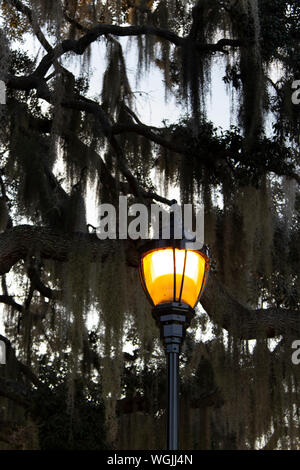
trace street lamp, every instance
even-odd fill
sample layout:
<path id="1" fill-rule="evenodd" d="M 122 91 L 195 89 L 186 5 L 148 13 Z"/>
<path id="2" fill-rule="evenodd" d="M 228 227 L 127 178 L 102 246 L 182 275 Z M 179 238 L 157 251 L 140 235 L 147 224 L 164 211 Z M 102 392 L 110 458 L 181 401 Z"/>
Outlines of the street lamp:
<path id="1" fill-rule="evenodd" d="M 184 339 L 186 330 L 195 313 L 194 308 L 204 290 L 209 271 L 209 249 L 204 245 L 201 250 L 191 249 L 191 240 L 187 240 L 184 236 L 180 239 L 174 239 L 174 229 L 171 228 L 171 238 L 152 240 L 143 245 L 140 249 L 139 269 L 142 286 L 153 308 L 152 313 L 161 332 L 161 338 L 164 344 L 167 357 L 168 373 L 168 404 L 167 427 L 167 450 L 178 450 L 178 370 L 180 349 Z"/>

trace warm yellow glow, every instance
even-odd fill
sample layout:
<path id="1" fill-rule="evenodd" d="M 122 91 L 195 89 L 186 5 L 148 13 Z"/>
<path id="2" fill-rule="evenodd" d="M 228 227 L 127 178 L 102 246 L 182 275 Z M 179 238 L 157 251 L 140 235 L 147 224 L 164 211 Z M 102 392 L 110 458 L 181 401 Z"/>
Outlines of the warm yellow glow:
<path id="1" fill-rule="evenodd" d="M 174 300 L 174 269 L 173 250 L 170 248 L 157 250 L 149 253 L 144 256 L 142 260 L 142 268 L 144 272 L 144 276 L 147 289 L 152 300 L 155 305 L 162 303 L 171 302 Z M 186 251 L 186 262 L 184 280 L 181 297 L 181 302 L 185 303 L 193 307 L 197 301 L 205 272 L 205 260 L 199 253 L 192 251 Z M 184 265 L 185 254 L 185 250 L 175 249 L 176 279 L 176 291 L 175 300 L 179 301 Z"/>

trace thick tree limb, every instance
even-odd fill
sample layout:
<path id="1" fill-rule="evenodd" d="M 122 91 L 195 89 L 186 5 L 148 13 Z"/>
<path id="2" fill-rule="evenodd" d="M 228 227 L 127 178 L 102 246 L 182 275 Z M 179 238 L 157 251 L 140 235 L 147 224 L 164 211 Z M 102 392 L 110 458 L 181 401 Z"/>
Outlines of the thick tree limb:
<path id="1" fill-rule="evenodd" d="M 49 258 L 59 261 L 67 261 L 70 255 L 74 250 L 84 252 L 92 261 L 103 260 L 114 251 L 116 244 L 125 243 L 124 248 L 127 255 L 127 264 L 136 267 L 138 258 L 135 244 L 129 240 L 100 240 L 93 234 L 65 234 L 47 228 L 24 225 L 8 230 L 0 235 L 0 275 L 8 272 L 17 261 L 28 258 L 37 249 L 41 258 Z M 292 335 L 296 338 L 300 333 L 300 312 L 288 309 L 277 309 L 273 308 L 253 310 L 244 306 L 230 296 L 220 281 L 219 282 L 212 272 L 208 280 L 206 291 L 200 301 L 214 323 L 218 324 L 234 335 L 242 339 L 253 339 L 259 337 L 266 337 L 270 338 L 282 335 Z"/>
<path id="2" fill-rule="evenodd" d="M 145 125 L 139 124 L 130 123 L 128 124 L 116 124 L 112 126 L 112 134 L 118 135 L 124 133 L 134 133 L 140 135 L 157 144 L 167 149 L 177 153 L 183 154 L 187 154 L 187 148 L 177 143 L 174 143 L 165 139 L 158 134 L 152 131 L 150 127 Z"/>
<path id="3" fill-rule="evenodd" d="M 127 260 L 129 265 L 136 264 L 134 257 L 137 253 L 133 253 L 131 248 L 132 242 L 128 240 L 121 241 L 117 240 L 100 240 L 95 234 L 83 233 L 67 233 L 56 231 L 52 229 L 44 227 L 38 227 L 27 225 L 21 225 L 0 234 L 0 274 L 6 274 L 19 261 L 27 258 L 38 252 L 41 258 L 50 259 L 62 262 L 67 262 L 73 252 L 82 252 L 91 257 L 91 261 L 103 261 L 109 254 L 113 253 L 117 243 L 124 243 L 128 255 Z"/>
<path id="4" fill-rule="evenodd" d="M 230 39 L 224 38 L 213 44 L 200 43 L 191 41 L 190 37 L 185 38 L 181 37 L 169 30 L 149 25 L 135 26 L 122 26 L 107 24 L 100 24 L 89 30 L 82 37 L 77 40 L 73 39 L 66 39 L 53 48 L 51 46 L 45 38 L 39 27 L 35 22 L 32 13 L 30 9 L 22 4 L 19 0 L 10 0 L 10 3 L 14 5 L 17 9 L 26 15 L 33 27 L 34 31 L 42 45 L 48 52 L 42 59 L 35 71 L 32 75 L 40 78 L 44 77 L 52 65 L 64 54 L 68 52 L 73 52 L 80 55 L 84 53 L 88 46 L 90 45 L 102 36 L 112 35 L 119 36 L 130 36 L 153 35 L 166 40 L 179 47 L 183 47 L 188 43 L 192 43 L 196 50 L 201 53 L 209 53 L 218 52 L 226 53 L 224 47 L 228 46 L 233 47 L 238 47 L 242 45 L 242 41 L 235 39 Z"/>
<path id="5" fill-rule="evenodd" d="M 47 81 L 43 77 L 39 77 L 33 74 L 26 76 L 17 76 L 9 75 L 7 81 L 7 87 L 13 89 L 18 90 L 29 91 L 34 89 L 37 90 L 38 97 L 47 101 L 51 103 L 52 99 L 50 91 L 47 85 Z"/>
<path id="6" fill-rule="evenodd" d="M 3 303 L 14 308 L 17 311 L 21 313 L 23 312 L 23 307 L 22 305 L 17 303 L 12 296 L 8 295 L 0 295 L 0 303 Z"/>
<path id="7" fill-rule="evenodd" d="M 208 280 L 207 287 L 201 299 L 201 303 L 213 322 L 218 324 L 237 337 L 248 340 L 263 337 L 272 338 L 282 335 L 289 335 L 299 337 L 300 333 L 300 312 L 288 309 L 279 308 L 281 309 L 272 308 L 252 310 L 244 306 L 230 296 L 220 281 L 211 273 Z"/>
<path id="8" fill-rule="evenodd" d="M 116 36 L 129 36 L 152 35 L 166 40 L 179 47 L 182 47 L 186 45 L 187 41 L 191 42 L 190 38 L 185 38 L 181 37 L 169 30 L 149 25 L 135 26 L 122 26 L 107 24 L 100 24 L 91 29 L 83 36 L 79 40 L 71 39 L 65 40 L 46 55 L 41 61 L 35 72 L 37 76 L 45 76 L 54 61 L 67 52 L 73 52 L 79 55 L 84 53 L 88 46 L 104 35 L 110 34 Z M 219 51 L 225 53 L 224 46 L 239 47 L 243 43 L 239 40 L 228 39 L 224 38 L 213 44 L 200 43 L 196 42 L 194 44 L 195 49 L 199 52 L 211 53 Z"/>

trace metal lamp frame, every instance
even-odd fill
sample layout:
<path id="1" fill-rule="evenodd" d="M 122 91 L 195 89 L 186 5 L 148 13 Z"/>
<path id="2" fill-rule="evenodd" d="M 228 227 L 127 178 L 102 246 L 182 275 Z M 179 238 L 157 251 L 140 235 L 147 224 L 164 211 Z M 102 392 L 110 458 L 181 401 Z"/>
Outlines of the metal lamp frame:
<path id="1" fill-rule="evenodd" d="M 148 291 L 145 280 L 143 266 L 142 264 L 144 256 L 154 251 L 158 251 L 162 249 L 173 249 L 173 272 L 174 276 L 173 283 L 173 296 L 172 303 L 176 303 L 181 304 L 181 299 L 184 282 L 186 263 L 186 257 L 188 250 L 199 254 L 205 259 L 205 271 L 196 301 L 192 308 L 194 308 L 204 291 L 208 277 L 210 268 L 210 255 L 208 247 L 205 245 L 199 250 L 188 249 L 186 246 L 190 241 L 183 239 L 177 239 L 165 240 L 160 239 L 156 240 L 151 240 L 142 246 L 139 250 L 140 257 L 139 258 L 139 273 L 143 289 L 151 305 L 155 308 L 155 305 Z M 180 291 L 179 300 L 176 299 L 176 262 L 175 249 L 185 250 L 185 256 Z"/>

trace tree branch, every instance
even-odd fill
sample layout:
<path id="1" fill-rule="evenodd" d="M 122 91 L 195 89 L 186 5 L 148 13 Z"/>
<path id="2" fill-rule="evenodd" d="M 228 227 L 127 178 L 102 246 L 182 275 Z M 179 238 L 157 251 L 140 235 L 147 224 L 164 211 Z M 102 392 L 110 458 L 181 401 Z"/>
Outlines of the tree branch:
<path id="1" fill-rule="evenodd" d="M 17 303 L 12 296 L 8 295 L 0 295 L 0 302 L 12 307 L 17 311 L 21 313 L 23 313 L 23 307 L 22 305 Z"/>
<path id="2" fill-rule="evenodd" d="M 135 259 L 136 253 L 132 253 L 132 241 L 126 240 L 100 240 L 95 234 L 83 233 L 66 233 L 44 227 L 38 227 L 27 225 L 20 225 L 4 232 L 0 234 L 0 274 L 5 274 L 19 261 L 27 258 L 35 253 L 39 253 L 41 258 L 50 259 L 62 262 L 67 262 L 73 252 L 81 252 L 90 257 L 91 262 L 99 262 L 105 260 L 108 255 L 114 252 L 117 243 L 124 243 L 124 247 L 127 251 L 127 261 L 129 265 L 136 265 Z"/>
<path id="3" fill-rule="evenodd" d="M 31 263 L 27 270 L 27 274 L 31 282 L 31 284 L 34 290 L 36 290 L 41 293 L 42 296 L 50 299 L 57 298 L 60 294 L 60 293 L 53 290 L 47 286 L 43 283 L 40 277 L 40 274 L 38 270 L 38 267 L 32 263 Z"/>
<path id="4" fill-rule="evenodd" d="M 116 124 L 112 126 L 112 134 L 117 135 L 124 133 L 135 133 L 139 135 L 143 136 L 149 140 L 165 148 L 174 152 L 182 154 L 186 154 L 187 150 L 185 147 L 167 140 L 158 135 L 151 130 L 151 128 L 143 124 L 138 124 L 131 123 L 127 124 Z"/>
<path id="5" fill-rule="evenodd" d="M 100 240 L 93 234 L 65 234 L 43 227 L 24 225 L 6 231 L 0 235 L 0 275 L 8 272 L 15 263 L 31 254 L 37 249 L 41 258 L 48 258 L 63 262 L 67 261 L 74 250 L 81 252 L 90 257 L 90 262 L 105 261 L 106 257 L 113 252 L 118 244 L 123 243 L 129 266 L 138 267 L 138 257 L 136 245 L 132 240 Z M 201 300 L 202 305 L 214 323 L 218 324 L 234 335 L 242 339 L 254 339 L 260 337 L 272 338 L 280 335 L 287 336 L 291 335 L 298 337 L 300 332 L 300 312 L 289 309 L 279 309 L 273 308 L 253 310 L 241 304 L 230 296 L 220 281 L 211 273 L 208 280 L 206 290 Z"/>
<path id="6" fill-rule="evenodd" d="M 300 335 L 300 312 L 295 310 L 279 308 L 279 309 L 274 308 L 260 309 L 253 310 L 244 306 L 230 296 L 221 282 L 216 277 L 212 272 L 208 279 L 206 290 L 201 299 L 201 303 L 209 316 L 214 323 L 219 325 L 237 337 L 248 340 L 260 337 L 273 338 L 280 335 L 287 336 L 291 335 L 297 337 Z"/>
<path id="7" fill-rule="evenodd" d="M 107 24 L 100 24 L 89 30 L 80 39 L 68 39 L 64 40 L 54 48 L 45 42 L 37 29 L 36 33 L 39 39 L 48 52 L 41 60 L 33 75 L 40 77 L 44 77 L 50 68 L 59 57 L 68 52 L 73 52 L 81 56 L 89 46 L 103 35 L 128 36 L 153 35 L 166 40 L 179 47 L 184 47 L 187 43 L 191 41 L 190 37 L 185 38 L 181 37 L 169 30 L 149 25 L 135 26 L 122 26 Z M 235 39 L 228 39 L 224 38 L 213 44 L 193 42 L 195 49 L 201 53 L 226 52 L 224 49 L 225 46 L 238 47 L 242 45 L 242 41 Z M 31 11 L 24 6 L 22 8 L 18 0 L 9 0 L 19 5 L 23 10 L 26 15 L 32 17 Z"/>

